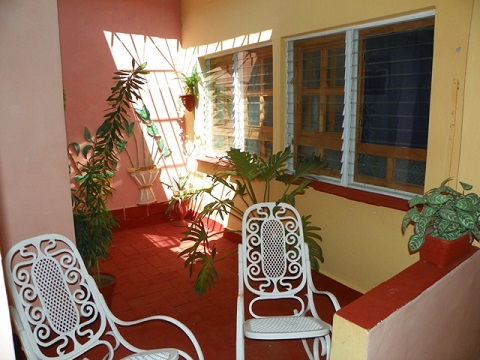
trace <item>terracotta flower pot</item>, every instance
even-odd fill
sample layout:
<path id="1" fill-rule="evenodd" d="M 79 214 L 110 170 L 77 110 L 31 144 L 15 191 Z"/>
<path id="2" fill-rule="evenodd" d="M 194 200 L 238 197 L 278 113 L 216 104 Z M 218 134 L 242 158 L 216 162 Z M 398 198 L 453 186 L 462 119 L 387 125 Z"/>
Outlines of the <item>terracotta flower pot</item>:
<path id="1" fill-rule="evenodd" d="M 94 279 L 100 292 L 103 296 L 108 307 L 111 308 L 113 301 L 114 290 L 116 282 L 116 279 L 114 275 L 106 273 L 102 273 L 94 275 L 93 276 Z"/>
<path id="2" fill-rule="evenodd" d="M 185 220 L 186 216 L 187 216 L 190 209 L 189 208 L 190 201 L 189 199 L 185 199 L 177 203 L 172 212 L 174 214 L 172 214 L 174 218 L 174 225 L 177 226 L 187 226 L 189 222 Z"/>
<path id="3" fill-rule="evenodd" d="M 444 240 L 427 235 L 425 238 L 425 243 L 420 249 L 420 259 L 438 266 L 444 266 L 467 254 L 471 246 L 470 237 L 468 233 L 455 240 Z"/>
<path id="4" fill-rule="evenodd" d="M 195 96 L 192 94 L 187 94 L 185 95 L 181 95 L 180 98 L 182 100 L 182 104 L 183 104 L 186 110 L 192 112 L 195 107 Z"/>

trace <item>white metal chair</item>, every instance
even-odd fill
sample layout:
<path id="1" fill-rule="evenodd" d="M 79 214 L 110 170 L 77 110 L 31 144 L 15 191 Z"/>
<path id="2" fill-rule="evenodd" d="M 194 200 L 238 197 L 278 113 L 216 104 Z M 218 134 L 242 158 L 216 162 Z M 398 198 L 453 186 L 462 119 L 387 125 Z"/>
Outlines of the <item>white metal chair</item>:
<path id="1" fill-rule="evenodd" d="M 186 352 L 172 348 L 144 351 L 128 343 L 120 333 L 117 326 L 130 326 L 153 320 L 165 321 L 181 329 L 193 344 L 199 360 L 203 360 L 203 355 L 198 342 L 193 334 L 184 324 L 173 318 L 166 316 L 154 316 L 134 321 L 123 321 L 115 317 L 108 308 L 92 277 L 88 274 L 78 251 L 72 242 L 63 236 L 55 234 L 47 234 L 25 240 L 13 246 L 8 252 L 5 259 L 5 267 L 6 279 L 14 305 L 10 307 L 12 318 L 26 355 L 28 359 L 82 359 L 85 353 L 95 347 L 106 347 L 104 359 L 111 360 L 120 344 L 134 353 L 124 359 L 136 360 L 177 359 L 181 358 L 193 360 Z"/>
<path id="2" fill-rule="evenodd" d="M 243 360 L 245 351 L 245 338 L 264 340 L 301 339 L 309 359 L 319 359 L 321 355 L 329 359 L 331 325 L 320 319 L 314 304 L 314 294 L 325 295 L 329 297 L 336 311 L 341 308 L 335 296 L 329 292 L 317 290 L 312 282 L 308 247 L 304 242 L 301 217 L 296 209 L 289 204 L 269 202 L 252 205 L 245 211 L 242 224 L 242 242 L 239 246 L 239 289 L 237 307 L 237 360 Z M 279 305 L 284 308 L 281 313 L 272 313 L 274 308 L 278 309 Z M 313 346 L 309 345 L 306 339 L 313 339 Z M 276 306 L 269 306 L 273 302 L 282 302 Z M 247 312 L 248 318 L 244 317 Z"/>

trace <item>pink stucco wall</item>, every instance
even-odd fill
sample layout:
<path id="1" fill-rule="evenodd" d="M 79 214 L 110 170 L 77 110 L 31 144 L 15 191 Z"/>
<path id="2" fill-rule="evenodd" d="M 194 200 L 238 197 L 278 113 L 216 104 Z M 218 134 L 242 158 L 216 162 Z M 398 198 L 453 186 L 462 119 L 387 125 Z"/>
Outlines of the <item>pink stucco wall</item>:
<path id="1" fill-rule="evenodd" d="M 181 35 L 180 6 L 181 2 L 177 0 L 154 1 L 150 0 L 58 0 L 63 82 L 66 98 L 66 124 L 68 141 L 83 142 L 83 133 L 85 125 L 93 132 L 103 120 L 104 111 L 107 105 L 105 101 L 113 84 L 111 78 L 117 69 L 131 69 L 132 56 L 138 63 L 147 62 L 147 68 L 153 72 L 148 78 L 149 82 L 143 99 L 154 105 L 149 106 L 153 119 L 157 120 L 163 134 L 174 152 L 174 156 L 161 163 L 163 180 L 167 182 L 169 168 L 182 166 L 184 162 L 181 149 L 181 128 L 179 124 L 176 103 L 181 90 L 175 69 L 182 70 L 183 64 L 179 56 Z M 109 204 L 111 210 L 135 207 L 138 193 L 137 187 L 125 170 L 130 167 L 126 156 L 122 156 L 119 169 L 114 179 L 115 193 Z M 154 186 L 157 199 L 164 202 L 167 198 L 164 188 L 158 180 Z"/>
<path id="2" fill-rule="evenodd" d="M 65 153 L 66 142 L 64 114 L 62 100 L 62 82 L 56 1 L 17 0 L 2 0 L 0 4 L 0 76 L 1 80 L 0 97 L 0 248 L 3 254 L 14 244 L 26 238 L 43 233 L 58 232 L 73 238 L 73 225 Z M 0 269 L 0 359 L 15 359 L 3 274 Z"/>
<path id="3" fill-rule="evenodd" d="M 419 296 L 393 313 L 383 321 L 370 330 L 369 337 L 367 359 L 371 360 L 378 359 L 443 360 L 462 359 L 467 360 L 480 359 L 480 254 L 478 250 L 473 256 L 447 274 L 440 280 L 427 289 Z"/>
<path id="4" fill-rule="evenodd" d="M 480 251 L 473 245 L 468 256 L 444 267 L 440 267 L 420 261 L 368 292 L 357 300 L 339 311 L 336 315 L 364 330 L 367 337 L 366 354 L 356 354 L 358 359 L 379 360 L 453 360 L 467 360 L 480 359 L 480 309 L 478 305 L 480 300 Z M 335 325 L 334 327 L 333 346 L 349 347 L 347 339 L 345 343 L 335 343 Z"/>

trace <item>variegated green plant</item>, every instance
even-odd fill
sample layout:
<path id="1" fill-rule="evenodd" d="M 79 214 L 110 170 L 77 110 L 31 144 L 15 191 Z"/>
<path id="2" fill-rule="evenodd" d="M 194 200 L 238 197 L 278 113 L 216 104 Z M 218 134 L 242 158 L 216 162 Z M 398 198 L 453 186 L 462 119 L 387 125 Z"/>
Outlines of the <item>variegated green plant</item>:
<path id="1" fill-rule="evenodd" d="M 425 236 L 429 235 L 446 240 L 453 240 L 465 234 L 470 234 L 471 240 L 475 239 L 480 241 L 480 226 L 479 222 L 480 210 L 480 199 L 478 195 L 472 192 L 466 193 L 472 189 L 471 185 L 458 181 L 464 191 L 460 192 L 447 185 L 446 185 L 452 178 L 448 178 L 441 183 L 439 187 L 431 189 L 423 195 L 415 195 L 409 202 L 409 210 L 405 215 L 402 224 L 402 230 L 404 234 L 409 224 L 414 224 L 414 234 L 410 236 L 408 244 L 410 252 L 416 252 L 422 247 L 425 241 Z"/>

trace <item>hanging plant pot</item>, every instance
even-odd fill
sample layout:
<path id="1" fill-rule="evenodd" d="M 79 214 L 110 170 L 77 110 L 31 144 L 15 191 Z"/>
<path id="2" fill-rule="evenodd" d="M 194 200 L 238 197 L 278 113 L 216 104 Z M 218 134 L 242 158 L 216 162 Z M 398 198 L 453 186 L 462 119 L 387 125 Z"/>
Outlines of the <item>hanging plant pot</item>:
<path id="1" fill-rule="evenodd" d="M 114 275 L 106 273 L 100 273 L 92 275 L 93 278 L 98 287 L 100 292 L 103 296 L 109 308 L 111 308 L 113 302 L 113 298 L 116 281 L 116 279 Z"/>
<path id="2" fill-rule="evenodd" d="M 445 266 L 459 258 L 467 254 L 471 246 L 470 237 L 469 232 L 455 240 L 445 240 L 427 235 L 425 237 L 425 243 L 420 249 L 420 259 L 438 266 Z"/>
<path id="3" fill-rule="evenodd" d="M 184 95 L 181 95 L 180 98 L 186 110 L 192 112 L 195 107 L 195 96 L 192 94 L 188 94 Z"/>
<path id="4" fill-rule="evenodd" d="M 153 188 L 153 184 L 157 177 L 160 171 L 158 167 L 154 166 L 150 166 L 150 167 L 130 168 L 126 170 L 131 176 L 134 181 L 137 185 L 139 189 L 139 194 L 137 202 L 137 205 L 147 205 L 152 204 L 157 202 Z"/>

